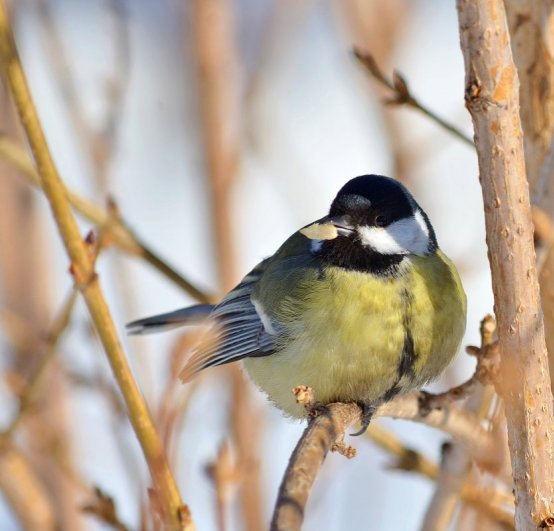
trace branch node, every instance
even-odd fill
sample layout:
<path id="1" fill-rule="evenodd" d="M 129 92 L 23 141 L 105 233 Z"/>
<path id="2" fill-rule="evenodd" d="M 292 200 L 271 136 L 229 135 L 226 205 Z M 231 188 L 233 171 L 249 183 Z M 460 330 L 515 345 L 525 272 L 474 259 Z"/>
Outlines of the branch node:
<path id="1" fill-rule="evenodd" d="M 543 519 L 539 525 L 539 528 L 546 529 L 553 529 L 554 527 L 554 516 L 549 516 L 544 519 Z"/>
<path id="2" fill-rule="evenodd" d="M 73 261 L 69 267 L 69 272 L 74 279 L 75 286 L 78 291 L 83 292 L 92 284 L 98 279 L 98 275 L 93 269 L 87 274 L 79 269 Z"/>
<path id="3" fill-rule="evenodd" d="M 430 393 L 426 391 L 420 391 L 418 395 L 418 405 L 419 415 L 423 418 L 427 417 L 433 410 L 438 410 L 442 409 L 445 396 L 445 393 L 436 394 Z M 454 396 L 457 392 L 458 387 L 448 391 L 448 394 L 454 398 L 460 398 Z"/>
<path id="4" fill-rule="evenodd" d="M 336 452 L 350 460 L 355 457 L 358 451 L 353 447 L 348 445 L 344 442 L 344 435 L 341 438 L 331 445 L 330 452 Z"/>
<path id="5" fill-rule="evenodd" d="M 478 363 L 475 374 L 477 380 L 483 385 L 493 385 L 497 382 L 500 371 L 500 355 L 497 341 L 488 345 L 484 345 L 480 352 Z"/>

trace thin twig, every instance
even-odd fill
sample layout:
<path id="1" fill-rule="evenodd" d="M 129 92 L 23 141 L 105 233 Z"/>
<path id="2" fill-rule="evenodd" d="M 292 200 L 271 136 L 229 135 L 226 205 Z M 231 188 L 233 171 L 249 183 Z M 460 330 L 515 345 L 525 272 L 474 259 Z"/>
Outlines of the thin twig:
<path id="1" fill-rule="evenodd" d="M 188 385 L 183 387 L 178 376 L 182 369 L 185 357 L 196 343 L 203 331 L 198 330 L 192 330 L 187 333 L 179 336 L 176 343 L 171 350 L 166 383 L 161 395 L 155 416 L 155 422 L 161 434 L 165 450 L 172 465 L 178 469 L 178 459 L 179 440 L 187 409 L 195 392 L 204 378 L 202 374 Z"/>
<path id="2" fill-rule="evenodd" d="M 554 440 L 554 418 L 548 362 L 533 245 L 533 231 L 524 156 L 522 131 L 519 113 L 519 82 L 512 56 L 503 0 L 458 0 L 457 4 L 462 48 L 466 73 L 466 105 L 473 119 L 484 205 L 487 239 L 492 277 L 501 361 L 500 394 L 505 401 L 516 504 L 516 529 L 534 529 L 541 526 L 554 515 Z"/>
<path id="3" fill-rule="evenodd" d="M 237 280 L 236 260 L 234 242 L 231 194 L 237 175 L 241 144 L 241 127 L 240 96 L 233 14 L 233 3 L 228 0 L 195 0 L 193 8 L 198 71 L 198 80 L 200 87 L 203 132 L 219 278 L 223 292 L 231 289 Z M 232 399 L 230 403 L 230 422 L 232 433 L 232 441 L 237 454 L 237 466 L 241 471 L 238 491 L 244 530 L 255 531 L 263 528 L 262 506 L 258 467 L 259 416 L 253 413 L 248 389 L 242 372 L 238 366 L 230 366 L 228 370 L 232 384 Z"/>
<path id="4" fill-rule="evenodd" d="M 225 531 L 228 529 L 227 520 L 228 505 L 231 489 L 239 482 L 241 474 L 236 462 L 232 455 L 231 449 L 228 441 L 224 440 L 220 446 L 215 461 L 206 467 L 206 471 L 213 483 L 216 491 L 216 512 L 217 526 L 219 531 Z"/>
<path id="5" fill-rule="evenodd" d="M 460 129 L 441 118 L 433 111 L 419 102 L 412 94 L 404 77 L 396 70 L 393 73 L 392 80 L 389 80 L 379 67 L 372 55 L 355 47 L 353 51 L 355 57 L 365 68 L 369 74 L 392 92 L 393 96 L 391 99 L 387 100 L 387 104 L 396 105 L 405 105 L 419 111 L 441 127 L 468 145 L 474 148 L 474 142 L 464 133 Z"/>
<path id="6" fill-rule="evenodd" d="M 111 240 L 120 250 L 143 259 L 182 289 L 192 297 L 200 302 L 209 303 L 213 301 L 213 297 L 197 287 L 178 273 L 147 246 L 128 226 L 118 213 L 116 217 L 107 209 L 103 209 L 70 189 L 66 189 L 68 200 L 78 213 L 99 227 L 104 229 Z M 14 142 L 0 134 L 0 156 L 16 168 L 36 186 L 42 187 L 40 176 L 25 151 Z"/>
<path id="7" fill-rule="evenodd" d="M 41 19 L 40 29 L 43 29 L 44 45 L 50 64 L 53 68 L 54 78 L 58 85 L 59 91 L 66 104 L 74 130 L 84 149 L 89 152 L 98 187 L 104 195 L 107 191 L 109 165 L 117 148 L 118 133 L 121 115 L 125 107 L 124 100 L 129 79 L 130 51 L 130 39 L 125 8 L 121 0 L 109 0 L 109 11 L 115 27 L 111 33 L 114 62 L 109 75 L 105 81 L 106 105 L 103 120 L 99 127 L 92 127 L 83 110 L 83 106 L 71 67 L 66 47 L 60 35 L 48 1 L 40 0 L 38 4 L 38 13 Z"/>
<path id="8" fill-rule="evenodd" d="M 344 22 L 353 42 L 357 43 L 357 48 L 371 51 L 378 64 L 389 65 L 392 58 L 410 19 L 408 11 L 403 0 L 374 0 L 370 2 L 366 0 L 351 0 L 347 2 L 335 2 L 336 8 L 342 16 Z M 414 151 L 405 146 L 406 130 L 402 116 L 397 113 L 390 113 L 385 107 L 380 107 L 382 124 L 394 165 L 393 175 L 400 177 L 406 185 L 415 173 L 417 161 L 413 155 Z"/>
<path id="9" fill-rule="evenodd" d="M 76 300 L 77 292 L 73 289 L 52 325 L 46 337 L 46 344 L 40 361 L 19 399 L 19 404 L 18 411 L 4 431 L 0 434 L 0 438 L 5 439 L 10 438 L 13 434 L 21 421 L 32 405 L 36 392 L 42 381 L 45 373 L 56 353 L 59 340 L 69 323 L 71 314 Z"/>
<path id="10" fill-rule="evenodd" d="M 377 423 L 371 423 L 366 432 L 366 437 L 379 447 L 397 459 L 387 465 L 387 469 L 416 473 L 433 480 L 437 478 L 439 473 L 439 468 L 437 464 L 421 453 L 407 446 L 399 439 L 387 430 L 383 428 Z"/>
<path id="11" fill-rule="evenodd" d="M 128 527 L 120 520 L 115 503 L 112 497 L 108 495 L 98 487 L 94 487 L 93 492 L 94 498 L 82 506 L 81 510 L 96 517 L 96 518 L 107 526 L 117 531 L 128 531 Z"/>
<path id="12" fill-rule="evenodd" d="M 163 520 L 168 529 L 194 529 L 190 513 L 181 501 L 177 486 L 168 466 L 161 442 L 153 425 L 150 414 L 132 374 L 118 337 L 110 312 L 105 300 L 87 248 L 81 236 L 67 197 L 67 192 L 59 175 L 47 145 L 21 64 L 9 24 L 6 7 L 3 1 L 0 5 L 0 61 L 40 174 L 44 192 L 48 199 L 61 236 L 71 261 L 71 270 L 77 287 L 81 292 L 97 330 L 116 379 L 127 406 L 129 417 L 146 459 L 155 486 Z"/>
<path id="13" fill-rule="evenodd" d="M 380 427 L 377 423 L 372 423 L 366 433 L 367 437 L 378 446 L 397 459 L 386 467 L 390 470 L 397 470 L 419 474 L 431 480 L 436 480 L 440 472 L 439 466 L 420 452 L 408 447 L 400 440 L 388 431 Z M 492 519 L 507 526 L 513 527 L 513 496 L 511 492 L 504 492 L 498 489 L 487 488 L 467 481 L 463 486 L 460 495 L 462 500 Z"/>
<path id="14" fill-rule="evenodd" d="M 9 441 L 0 442 L 0 488 L 9 505 L 17 516 L 22 528 L 30 530 L 45 531 L 54 531 L 60 528 L 60 523 L 57 519 L 56 512 L 51 497 L 29 462 Z"/>
<path id="15" fill-rule="evenodd" d="M 464 485 L 472 464 L 472 457 L 463 446 L 455 442 L 444 444 L 440 475 L 436 483 L 434 494 L 428 506 L 422 525 L 422 530 L 442 531 L 449 528 Z M 494 389 L 490 386 L 486 389 L 479 381 L 480 364 L 484 363 L 489 353 L 488 349 L 493 343 L 495 324 L 492 316 L 488 316 L 481 322 L 481 347 L 478 353 L 478 366 L 471 383 L 470 395 L 465 406 L 466 410 L 478 415 L 480 410 L 488 412 Z"/>

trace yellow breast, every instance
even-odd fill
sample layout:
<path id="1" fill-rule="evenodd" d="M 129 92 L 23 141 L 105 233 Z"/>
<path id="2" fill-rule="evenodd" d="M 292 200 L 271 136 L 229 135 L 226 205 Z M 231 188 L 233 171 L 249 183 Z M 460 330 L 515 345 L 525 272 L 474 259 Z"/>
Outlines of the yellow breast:
<path id="1" fill-rule="evenodd" d="M 283 300 L 279 315 L 288 317 L 286 324 L 289 340 L 284 342 L 280 351 L 266 357 L 245 359 L 245 368 L 253 380 L 281 410 L 293 417 L 304 417 L 304 409 L 296 404 L 291 389 L 297 385 L 308 385 L 314 390 L 316 399 L 322 402 L 367 400 L 377 402 L 395 385 L 402 392 L 417 387 L 438 376 L 457 352 L 465 326 L 465 297 L 457 273 L 446 257 L 440 251 L 431 257 L 411 258 L 399 277 L 386 278 L 330 267 L 324 278 L 315 283 L 310 282 L 311 291 L 301 288 L 302 301 L 292 296 Z M 407 326 L 413 340 L 414 359 L 410 360 L 411 372 L 403 377 L 399 372 L 405 347 Z"/>

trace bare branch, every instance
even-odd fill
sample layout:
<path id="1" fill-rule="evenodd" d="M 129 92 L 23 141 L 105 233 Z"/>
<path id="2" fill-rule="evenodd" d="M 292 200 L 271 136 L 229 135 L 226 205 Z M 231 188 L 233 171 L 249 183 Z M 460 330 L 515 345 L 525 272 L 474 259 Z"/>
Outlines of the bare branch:
<path id="1" fill-rule="evenodd" d="M 175 481 L 168 466 L 161 442 L 151 420 L 150 414 L 133 376 L 122 348 L 109 310 L 106 303 L 87 247 L 81 236 L 67 197 L 67 192 L 57 170 L 47 145 L 21 64 L 10 28 L 5 3 L 0 4 L 0 61 L 39 171 L 44 192 L 50 203 L 54 217 L 71 262 L 71 269 L 77 288 L 81 291 L 101 340 L 115 377 L 126 403 L 130 419 L 150 470 L 160 503 L 165 526 L 169 529 L 194 529 L 188 509 L 184 509 Z"/>
<path id="2" fill-rule="evenodd" d="M 317 474 L 328 452 L 335 443 L 344 436 L 346 429 L 351 425 L 360 420 L 361 410 L 356 404 L 331 404 L 319 415 L 311 420 L 299 441 L 291 457 L 279 490 L 277 502 L 270 527 L 271 531 L 300 530 L 304 517 L 304 512 L 308 497 Z"/>
<path id="3" fill-rule="evenodd" d="M 433 399 L 430 412 L 427 402 L 429 394 L 422 392 L 416 392 L 399 397 L 392 401 L 381 406 L 376 412 L 375 417 L 384 416 L 399 419 L 415 421 L 440 430 L 451 435 L 456 440 L 466 447 L 481 465 L 493 468 L 497 466 L 498 454 L 495 439 L 490 431 L 483 429 L 474 415 L 452 404 L 452 400 L 447 394 L 443 395 L 443 400 L 439 402 Z"/>
<path id="4" fill-rule="evenodd" d="M 377 423 L 372 423 L 365 435 L 378 446 L 397 458 L 386 467 L 390 470 L 397 470 L 419 474 L 431 480 L 437 480 L 440 471 L 438 465 L 419 452 L 406 446 L 403 442 L 389 432 L 380 427 Z M 513 527 L 513 496 L 511 492 L 505 492 L 497 488 L 489 488 L 466 481 L 461 490 L 461 499 L 493 520 L 507 526 Z"/>
<path id="5" fill-rule="evenodd" d="M 53 531 L 59 527 L 52 501 L 44 485 L 40 481 L 30 464 L 19 451 L 7 441 L 0 441 L 0 487 L 9 504 L 17 515 L 19 521 L 24 529 L 43 531 Z"/>
<path id="6" fill-rule="evenodd" d="M 524 143 L 525 161 L 530 188 L 534 195 L 538 178 L 554 132 L 554 59 L 551 41 L 554 30 L 554 2 L 550 0 L 537 2 L 532 0 L 507 0 L 504 2 L 510 32 L 511 48 L 519 79 L 520 116 L 525 139 Z"/>
<path id="7" fill-rule="evenodd" d="M 31 406 L 37 390 L 41 383 L 45 373 L 56 353 L 56 349 L 58 342 L 69 323 L 70 318 L 75 302 L 77 293 L 73 289 L 52 325 L 47 335 L 41 359 L 38 365 L 19 398 L 19 404 L 18 411 L 4 431 L 0 434 L 0 438 L 10 438 Z"/>
<path id="8" fill-rule="evenodd" d="M 487 236 L 494 294 L 502 372 L 501 389 L 506 405 L 507 422 L 516 499 L 516 528 L 521 529 L 535 529 L 554 513 L 554 450 L 552 436 L 554 429 L 552 397 L 533 246 L 533 233 L 523 150 L 523 142 L 519 111 L 517 72 L 513 62 L 503 2 L 499 0 L 457 0 L 462 49 L 466 70 L 466 104 L 473 119 L 484 202 Z"/>
<path id="9" fill-rule="evenodd" d="M 458 443 L 454 441 L 443 446 L 443 459 L 434 494 L 427 509 L 423 524 L 422 529 L 439 531 L 448 529 L 462 493 L 467 477 L 472 465 L 472 455 Z M 478 358 L 478 364 L 473 378 L 470 379 L 471 386 L 470 395 L 465 405 L 466 410 L 476 415 L 479 419 L 487 417 L 494 394 L 493 387 L 485 387 L 479 382 L 487 379 L 491 374 L 495 377 L 498 364 L 498 349 L 493 347 L 493 343 L 496 326 L 493 317 L 489 315 L 482 320 L 480 328 L 481 336 L 481 347 L 476 354 Z M 469 353 L 474 349 L 466 349 Z"/>
<path id="10" fill-rule="evenodd" d="M 214 462 L 210 464 L 206 467 L 206 471 L 213 483 L 216 490 L 216 518 L 219 531 L 225 531 L 228 527 L 226 513 L 232 487 L 236 485 L 240 479 L 240 471 L 232 455 L 230 446 L 228 441 L 224 440 L 219 447 L 218 454 Z"/>
<path id="11" fill-rule="evenodd" d="M 41 20 L 40 28 L 43 29 L 44 47 L 53 70 L 54 78 L 58 85 L 59 91 L 65 102 L 75 132 L 83 147 L 88 151 L 92 164 L 98 188 L 105 195 L 108 189 L 108 176 L 109 166 L 116 150 L 122 113 L 125 107 L 124 100 L 129 80 L 130 50 L 130 38 L 128 26 L 128 19 L 122 0 L 109 0 L 108 5 L 109 15 L 114 27 L 110 34 L 113 51 L 114 63 L 105 82 L 105 108 L 104 117 L 99 127 L 94 128 L 86 118 L 76 82 L 72 72 L 67 50 L 61 37 L 49 4 L 46 0 L 40 0 L 38 4 L 38 14 Z"/>
<path id="12" fill-rule="evenodd" d="M 462 484 L 471 462 L 467 457 L 466 453 L 461 445 L 445 443 L 442 448 L 442 456 L 441 471 L 436 481 L 434 495 L 427 509 L 423 523 L 421 527 L 422 531 L 439 531 L 446 530 L 450 527 L 452 516 L 458 502 L 458 492 Z"/>
<path id="13" fill-rule="evenodd" d="M 228 0 L 194 0 L 195 39 L 201 100 L 202 119 L 206 164 L 210 191 L 215 243 L 220 284 L 224 292 L 232 288 L 237 279 L 231 204 L 231 192 L 236 180 L 241 146 L 240 97 L 233 11 L 233 4 Z M 252 405 L 242 371 L 234 365 L 228 368 L 232 382 L 232 400 L 230 404 L 230 421 L 233 442 L 237 451 L 237 466 L 242 470 L 239 497 L 244 528 L 249 531 L 256 531 L 263 528 L 261 493 L 258 470 L 259 416 L 252 414 Z"/>
<path id="14" fill-rule="evenodd" d="M 206 303 L 212 302 L 213 297 L 201 290 L 177 272 L 149 248 L 129 227 L 119 214 L 115 216 L 108 209 L 103 209 L 70 189 L 66 189 L 68 200 L 78 213 L 105 231 L 110 239 L 120 250 L 143 259 L 196 300 Z M 41 179 L 35 167 L 23 149 L 5 136 L 0 135 L 0 156 L 15 167 L 37 187 L 42 187 Z"/>
<path id="15" fill-rule="evenodd" d="M 118 515 L 116 507 L 113 499 L 98 487 L 95 487 L 93 492 L 94 494 L 94 498 L 82 507 L 82 511 L 95 516 L 102 522 L 111 528 L 117 531 L 128 531 L 127 525 L 123 524 Z"/>
<path id="16" fill-rule="evenodd" d="M 379 67 L 372 55 L 355 47 L 353 51 L 355 57 L 365 68 L 370 75 L 380 83 L 392 92 L 392 96 L 386 103 L 394 105 L 405 105 L 421 112 L 444 129 L 468 145 L 474 148 L 474 142 L 458 128 L 441 118 L 433 111 L 419 102 L 410 91 L 406 80 L 396 69 L 393 73 L 392 80 L 389 80 Z"/>
<path id="17" fill-rule="evenodd" d="M 345 432 L 350 425 L 360 421 L 361 409 L 355 404 L 331 404 L 325 407 L 317 405 L 311 387 L 299 386 L 294 389 L 298 402 L 304 404 L 311 419 L 292 454 L 280 487 L 271 525 L 271 530 L 299 530 L 303 521 L 305 505 L 318 472 L 329 450 L 338 451 L 349 458 L 355 456 L 355 450 L 344 443 Z M 495 440 L 492 433 L 482 428 L 475 416 L 452 405 L 452 399 L 446 392 L 440 395 L 440 400 L 436 398 L 429 402 L 429 393 L 415 392 L 397 398 L 379 407 L 374 415 L 374 419 L 381 416 L 417 421 L 442 430 L 464 445 L 483 466 L 495 467 L 497 455 Z"/>

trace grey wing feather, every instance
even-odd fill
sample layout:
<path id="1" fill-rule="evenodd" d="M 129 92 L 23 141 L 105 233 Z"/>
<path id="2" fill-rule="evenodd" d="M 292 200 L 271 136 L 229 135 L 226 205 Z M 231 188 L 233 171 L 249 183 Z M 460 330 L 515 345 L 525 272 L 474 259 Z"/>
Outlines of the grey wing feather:
<path id="1" fill-rule="evenodd" d="M 183 381 L 188 381 L 197 373 L 206 368 L 225 364 L 249 357 L 270 355 L 275 349 L 275 343 L 276 337 L 274 327 L 270 332 L 266 329 L 252 301 L 252 289 L 263 273 L 265 261 L 249 273 L 237 287 L 227 294 L 223 300 L 215 306 L 209 317 L 209 327 L 204 338 L 193 352 L 192 356 L 182 371 L 180 376 Z"/>
<path id="2" fill-rule="evenodd" d="M 169 312 L 130 322 L 126 326 L 127 332 L 131 335 L 146 334 L 153 333 L 185 325 L 192 325 L 204 322 L 209 316 L 214 309 L 214 305 L 200 304 Z"/>

